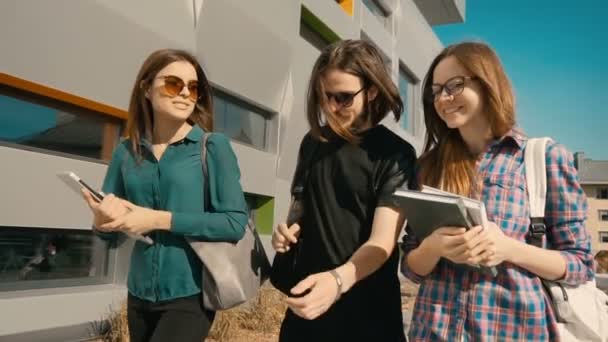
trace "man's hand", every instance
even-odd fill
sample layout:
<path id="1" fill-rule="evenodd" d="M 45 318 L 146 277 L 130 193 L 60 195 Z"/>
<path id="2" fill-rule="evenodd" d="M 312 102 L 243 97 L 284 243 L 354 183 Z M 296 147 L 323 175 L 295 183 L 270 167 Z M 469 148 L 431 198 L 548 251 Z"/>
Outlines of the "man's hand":
<path id="1" fill-rule="evenodd" d="M 299 298 L 289 297 L 285 300 L 289 307 L 295 314 L 305 319 L 311 320 L 317 318 L 328 310 L 334 303 L 338 297 L 339 288 L 335 278 L 330 272 L 322 272 L 311 275 L 299 282 L 296 286 L 291 289 L 291 293 L 295 295 L 299 295 L 309 290 L 311 291 L 304 296 Z"/>
<path id="2" fill-rule="evenodd" d="M 297 243 L 297 239 L 300 233 L 300 227 L 297 223 L 293 224 L 289 227 L 284 223 L 280 223 L 277 227 L 273 233 L 272 238 L 272 245 L 276 252 L 280 253 L 284 253 L 289 251 L 291 244 Z"/>

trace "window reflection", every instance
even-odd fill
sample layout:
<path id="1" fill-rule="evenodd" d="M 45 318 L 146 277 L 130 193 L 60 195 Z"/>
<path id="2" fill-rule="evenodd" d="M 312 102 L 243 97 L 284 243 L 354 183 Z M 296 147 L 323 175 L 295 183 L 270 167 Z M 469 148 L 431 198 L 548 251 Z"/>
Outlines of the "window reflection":
<path id="1" fill-rule="evenodd" d="M 261 150 L 267 150 L 267 125 L 270 114 L 263 110 L 248 104 L 236 98 L 216 90 L 214 92 L 214 114 L 215 130 L 223 133 L 230 138 L 249 145 Z"/>
<path id="2" fill-rule="evenodd" d="M 18 228 L 1 227 L 0 232 L 0 285 L 8 283 L 80 278 L 93 278 L 98 279 L 107 275 L 108 244 L 97 237 L 89 230 L 78 231 L 78 230 Z"/>
<path id="3" fill-rule="evenodd" d="M 415 133 L 414 126 L 414 118 L 415 108 L 414 93 L 415 85 L 412 79 L 404 69 L 400 66 L 398 85 L 401 98 L 403 102 L 403 110 L 401 114 L 400 123 L 401 127 L 407 131 L 413 134 Z"/>
<path id="4" fill-rule="evenodd" d="M 0 140 L 12 143 L 98 159 L 102 158 L 102 150 L 104 142 L 104 125 L 111 120 L 102 116 L 86 115 L 65 110 L 41 104 L 37 101 L 30 101 L 0 93 Z M 109 139 L 110 143 L 119 137 L 116 130 L 116 136 Z"/>

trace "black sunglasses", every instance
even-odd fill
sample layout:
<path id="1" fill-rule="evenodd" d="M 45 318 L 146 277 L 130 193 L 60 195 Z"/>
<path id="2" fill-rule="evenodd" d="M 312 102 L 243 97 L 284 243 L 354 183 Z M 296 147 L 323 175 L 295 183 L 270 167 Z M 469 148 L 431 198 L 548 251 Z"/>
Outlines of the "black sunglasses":
<path id="1" fill-rule="evenodd" d="M 464 89 L 466 81 L 475 80 L 478 78 L 474 76 L 455 76 L 448 80 L 443 84 L 434 83 L 431 87 L 431 92 L 427 94 L 427 100 L 430 102 L 434 102 L 440 99 L 444 91 L 449 96 L 454 96 L 460 94 Z"/>
<path id="2" fill-rule="evenodd" d="M 340 92 L 334 93 L 328 92 L 324 93 L 329 101 L 334 101 L 336 105 L 342 108 L 350 107 L 353 103 L 354 98 L 362 91 L 367 88 L 365 86 L 359 90 L 355 92 Z"/>

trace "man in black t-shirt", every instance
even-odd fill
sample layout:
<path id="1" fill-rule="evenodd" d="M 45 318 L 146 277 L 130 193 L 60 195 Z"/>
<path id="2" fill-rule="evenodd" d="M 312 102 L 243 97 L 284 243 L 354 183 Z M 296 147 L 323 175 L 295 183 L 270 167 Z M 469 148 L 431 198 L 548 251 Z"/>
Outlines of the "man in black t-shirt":
<path id="1" fill-rule="evenodd" d="M 301 199 L 303 212 L 298 221 L 290 226 L 280 224 L 273 235 L 273 246 L 278 253 L 284 253 L 293 248 L 298 248 L 296 271 L 297 284 L 287 292 L 289 308 L 281 328 L 280 341 L 404 341 L 399 284 L 397 275 L 398 261 L 397 239 L 405 218 L 399 211 L 391 196 L 395 190 L 413 177 L 416 156 L 412 146 L 379 123 L 391 110 L 398 120 L 402 105 L 397 88 L 384 68 L 381 55 L 373 46 L 363 41 L 342 41 L 330 46 L 323 51 L 314 68 L 309 89 L 308 116 L 311 130 L 304 138 L 300 147 L 299 160 L 311 160 L 306 165 L 299 163 L 294 181 L 306 173 Z"/>

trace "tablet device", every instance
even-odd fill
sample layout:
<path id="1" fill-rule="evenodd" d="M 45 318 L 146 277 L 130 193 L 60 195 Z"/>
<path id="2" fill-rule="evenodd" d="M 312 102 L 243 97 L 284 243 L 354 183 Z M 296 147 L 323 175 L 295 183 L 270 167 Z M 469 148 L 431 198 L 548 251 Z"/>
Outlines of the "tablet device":
<path id="1" fill-rule="evenodd" d="M 97 202 L 101 202 L 103 200 L 105 193 L 96 190 L 84 181 L 73 172 L 66 171 L 56 175 L 69 187 L 74 191 L 80 195 L 81 195 L 81 190 L 84 189 L 88 191 Z M 137 234 L 123 232 L 134 239 L 139 240 L 148 244 L 153 244 L 153 241 L 150 237 Z"/>
<path id="2" fill-rule="evenodd" d="M 95 189 L 90 186 L 74 173 L 72 172 L 65 172 L 57 174 L 57 175 L 64 183 L 74 191 L 80 195 L 83 188 L 88 191 L 97 202 L 101 202 L 104 198 L 104 194 L 95 190 Z"/>

